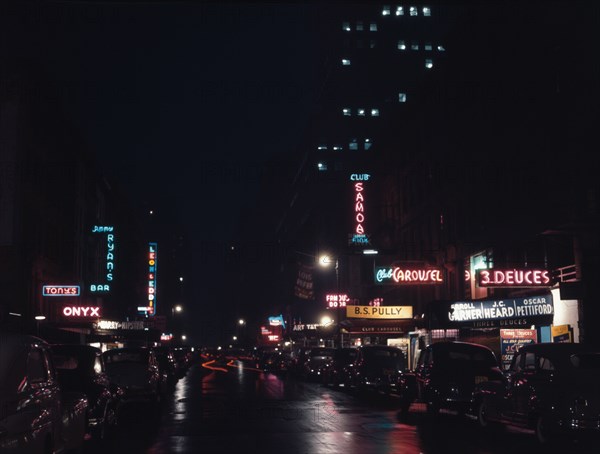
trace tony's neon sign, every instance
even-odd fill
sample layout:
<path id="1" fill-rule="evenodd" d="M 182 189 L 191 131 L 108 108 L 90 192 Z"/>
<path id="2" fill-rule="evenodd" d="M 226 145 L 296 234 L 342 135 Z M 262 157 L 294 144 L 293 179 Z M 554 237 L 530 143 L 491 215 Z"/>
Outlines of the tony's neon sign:
<path id="1" fill-rule="evenodd" d="M 80 296 L 80 285 L 44 285 L 42 288 L 42 296 Z"/>

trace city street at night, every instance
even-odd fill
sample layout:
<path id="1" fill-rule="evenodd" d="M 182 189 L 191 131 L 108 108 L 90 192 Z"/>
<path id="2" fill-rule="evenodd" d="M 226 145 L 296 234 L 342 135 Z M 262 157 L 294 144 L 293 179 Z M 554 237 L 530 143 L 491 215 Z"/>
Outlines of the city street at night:
<path id="1" fill-rule="evenodd" d="M 260 452 L 264 454 L 350 454 L 371 453 L 476 454 L 577 452 L 582 454 L 596 452 L 592 446 L 575 443 L 540 450 L 530 432 L 512 429 L 491 435 L 481 432 L 472 418 L 460 416 L 454 412 L 443 412 L 433 422 L 426 414 L 424 404 L 414 402 L 407 417 L 399 415 L 397 398 L 380 395 L 356 396 L 341 389 L 335 389 L 316 383 L 309 383 L 290 376 L 284 377 L 258 370 L 253 362 L 232 360 L 206 362 L 193 366 L 164 402 L 160 422 L 152 426 L 142 408 L 129 412 L 121 429 L 102 447 L 88 446 L 86 452 L 98 453 L 105 452 L 137 454 L 180 453 L 231 453 Z"/>

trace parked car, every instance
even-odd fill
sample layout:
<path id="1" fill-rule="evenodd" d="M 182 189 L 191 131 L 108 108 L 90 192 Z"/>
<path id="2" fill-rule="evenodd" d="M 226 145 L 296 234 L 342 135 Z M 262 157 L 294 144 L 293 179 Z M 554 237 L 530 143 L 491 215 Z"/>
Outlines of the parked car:
<path id="1" fill-rule="evenodd" d="M 132 403 L 146 403 L 158 406 L 161 400 L 159 367 L 155 354 L 150 348 L 142 347 L 124 347 L 104 351 L 103 357 L 110 382 L 123 388 L 122 405 L 128 405 Z"/>
<path id="2" fill-rule="evenodd" d="M 357 355 L 358 349 L 353 347 L 337 347 L 332 359 L 325 364 L 322 369 L 321 379 L 323 384 L 327 385 L 338 386 L 343 384 L 343 373 L 344 367 L 346 367 L 354 361 Z"/>
<path id="3" fill-rule="evenodd" d="M 366 345 L 357 348 L 356 356 L 353 362 L 344 368 L 344 375 L 345 385 L 351 389 L 359 393 L 372 392 L 380 392 L 386 394 L 394 393 L 401 394 L 402 400 L 402 408 L 407 407 L 404 403 L 406 400 L 404 394 L 406 388 L 398 386 L 402 381 L 403 374 L 406 372 L 406 359 L 401 349 L 397 347 L 384 345 Z"/>
<path id="4" fill-rule="evenodd" d="M 488 428 L 492 425 L 507 426 L 518 426 L 534 430 L 539 443 L 546 445 L 561 438 L 565 439 L 600 435 L 600 352 L 582 344 L 572 343 L 541 343 L 522 345 L 515 355 L 508 370 L 496 380 L 480 383 L 475 390 L 475 411 L 479 424 L 483 428 Z"/>
<path id="5" fill-rule="evenodd" d="M 66 391 L 60 386 L 49 345 L 46 341 L 36 337 L 2 331 L 0 335 L 0 452 L 8 454 L 17 453 L 36 454 L 83 450 L 86 431 L 86 416 L 88 401 L 84 394 Z"/>
<path id="6" fill-rule="evenodd" d="M 471 410 L 473 403 L 473 393 L 476 385 L 482 382 L 498 380 L 503 376 L 496 355 L 489 347 L 474 343 L 455 341 L 440 341 L 429 345 L 424 349 L 420 353 L 414 374 L 416 390 L 414 394 L 417 400 L 426 403 L 427 412 L 434 417 L 442 409 L 453 410 L 465 415 Z"/>
<path id="7" fill-rule="evenodd" d="M 111 384 L 106 373 L 102 352 L 99 348 L 87 345 L 69 344 L 55 344 L 50 347 L 58 374 L 59 383 L 64 390 L 84 393 L 88 397 L 89 405 L 87 411 L 87 432 L 95 440 L 102 441 L 106 439 L 110 433 L 116 427 L 120 408 L 123 391 L 119 386 Z"/>
<path id="8" fill-rule="evenodd" d="M 321 347 L 314 347 L 309 351 L 300 376 L 305 380 L 310 381 L 321 381 L 320 378 L 322 369 L 327 363 L 333 359 L 335 352 L 335 348 Z"/>
<path id="9" fill-rule="evenodd" d="M 161 390 L 163 393 L 174 386 L 179 379 L 179 375 L 178 366 L 173 349 L 167 346 L 162 346 L 158 347 L 151 347 L 156 356 L 159 368 L 159 372 L 161 376 Z"/>

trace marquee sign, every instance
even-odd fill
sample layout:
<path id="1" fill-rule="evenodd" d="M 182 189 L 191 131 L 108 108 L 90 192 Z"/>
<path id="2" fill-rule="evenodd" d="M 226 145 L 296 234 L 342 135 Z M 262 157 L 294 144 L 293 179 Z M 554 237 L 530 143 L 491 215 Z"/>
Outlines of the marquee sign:
<path id="1" fill-rule="evenodd" d="M 412 319 L 413 317 L 412 306 L 361 306 L 354 305 L 346 307 L 346 314 L 347 318 L 386 319 Z"/>
<path id="2" fill-rule="evenodd" d="M 388 284 L 412 285 L 417 284 L 439 284 L 443 283 L 443 279 L 442 270 L 438 268 L 429 267 L 407 266 L 375 267 L 374 272 L 375 284 L 379 285 Z"/>
<path id="3" fill-rule="evenodd" d="M 492 300 L 465 302 L 456 302 L 450 305 L 448 313 L 448 320 L 454 322 L 469 322 L 489 320 L 497 320 L 516 319 L 534 316 L 551 316 L 554 314 L 553 305 L 553 299 L 551 294 L 547 294 L 542 296 L 519 298 L 511 298 L 500 300 Z"/>
<path id="4" fill-rule="evenodd" d="M 80 296 L 80 285 L 43 285 L 42 290 L 42 296 L 66 296 L 70 297 L 75 296 Z"/>
<path id="5" fill-rule="evenodd" d="M 480 269 L 476 271 L 477 283 L 478 287 L 551 287 L 553 284 L 548 270 L 540 269 Z"/>
<path id="6" fill-rule="evenodd" d="M 120 321 L 104 320 L 100 320 L 94 324 L 95 329 L 108 330 L 144 330 L 146 327 L 144 321 Z"/>

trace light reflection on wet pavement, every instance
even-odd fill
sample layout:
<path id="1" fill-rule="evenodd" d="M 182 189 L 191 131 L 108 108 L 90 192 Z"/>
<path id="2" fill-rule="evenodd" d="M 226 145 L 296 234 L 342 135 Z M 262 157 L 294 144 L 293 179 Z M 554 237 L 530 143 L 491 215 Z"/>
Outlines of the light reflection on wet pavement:
<path id="1" fill-rule="evenodd" d="M 390 454 L 394 453 L 411 454 L 465 454 L 540 453 L 530 434 L 508 431 L 492 436 L 480 433 L 475 422 L 454 414 L 443 413 L 437 422 L 428 421 L 423 404 L 413 404 L 406 419 L 399 418 L 397 400 L 389 396 L 372 395 L 360 398 L 342 390 L 261 372 L 250 365 L 244 368 L 240 363 L 212 363 L 213 370 L 194 365 L 164 400 L 161 420 L 154 423 L 148 410 L 138 408 L 125 420 L 116 437 L 96 452 L 161 454 L 166 453 L 243 453 L 252 452 L 286 454 Z M 555 452 L 585 452 L 582 446 L 569 446 Z"/>

